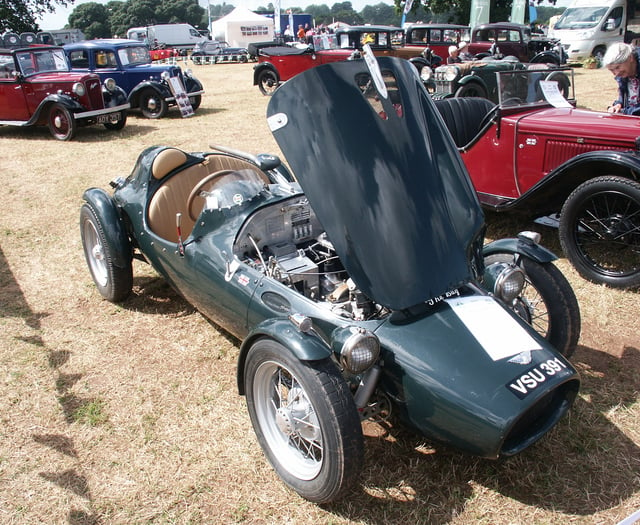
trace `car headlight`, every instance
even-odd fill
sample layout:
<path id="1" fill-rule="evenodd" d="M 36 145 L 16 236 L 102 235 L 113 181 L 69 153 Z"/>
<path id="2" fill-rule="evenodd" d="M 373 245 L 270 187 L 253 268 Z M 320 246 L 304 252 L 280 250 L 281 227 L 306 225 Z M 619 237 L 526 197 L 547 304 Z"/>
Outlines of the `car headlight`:
<path id="1" fill-rule="evenodd" d="M 161 74 L 161 78 L 167 82 L 171 75 L 170 74 L 168 71 L 163 71 Z"/>
<path id="2" fill-rule="evenodd" d="M 74 83 L 72 87 L 72 91 L 75 95 L 80 97 L 85 95 L 86 92 L 84 84 L 80 83 Z"/>
<path id="3" fill-rule="evenodd" d="M 184 75 L 188 77 L 192 77 L 193 76 L 193 72 L 191 68 L 186 68 L 183 73 L 184 73 Z"/>
<path id="4" fill-rule="evenodd" d="M 445 81 L 450 82 L 456 79 L 459 75 L 459 68 L 455 66 L 446 66 L 441 70 L 442 78 Z"/>
<path id="5" fill-rule="evenodd" d="M 364 372 L 374 364 L 378 358 L 380 351 L 380 346 L 378 338 L 371 332 L 362 328 L 351 327 L 352 334 L 346 340 L 343 344 L 340 350 L 340 363 L 348 372 L 356 374 Z"/>
<path id="6" fill-rule="evenodd" d="M 423 82 L 428 82 L 426 81 L 432 80 L 431 79 L 433 75 L 433 71 L 431 67 L 427 66 L 423 66 L 420 71 L 420 76 Z"/>
<path id="7" fill-rule="evenodd" d="M 487 289 L 493 292 L 495 296 L 507 304 L 511 304 L 522 292 L 525 282 L 525 275 L 522 269 L 512 264 L 505 262 L 497 262 L 485 267 L 484 282 Z"/>
<path id="8" fill-rule="evenodd" d="M 112 78 L 108 78 L 104 80 L 104 85 L 107 90 L 111 92 L 115 90 L 116 88 L 116 81 Z"/>

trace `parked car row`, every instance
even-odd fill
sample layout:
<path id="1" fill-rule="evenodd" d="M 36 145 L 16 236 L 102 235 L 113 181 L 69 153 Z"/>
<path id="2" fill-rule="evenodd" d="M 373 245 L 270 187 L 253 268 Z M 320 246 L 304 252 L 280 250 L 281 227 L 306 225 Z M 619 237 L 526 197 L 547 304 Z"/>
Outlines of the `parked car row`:
<path id="1" fill-rule="evenodd" d="M 146 118 L 160 118 L 167 115 L 168 107 L 188 102 L 191 114 L 199 108 L 204 90 L 202 85 L 188 70 L 183 72 L 179 66 L 153 64 L 147 46 L 137 41 L 114 39 L 79 42 L 62 47 L 37 44 L 0 49 L 0 125 L 24 126 L 47 125 L 52 135 L 58 140 L 70 140 L 75 136 L 77 127 L 100 123 L 110 130 L 120 130 L 125 126 L 129 109 L 139 110 Z"/>

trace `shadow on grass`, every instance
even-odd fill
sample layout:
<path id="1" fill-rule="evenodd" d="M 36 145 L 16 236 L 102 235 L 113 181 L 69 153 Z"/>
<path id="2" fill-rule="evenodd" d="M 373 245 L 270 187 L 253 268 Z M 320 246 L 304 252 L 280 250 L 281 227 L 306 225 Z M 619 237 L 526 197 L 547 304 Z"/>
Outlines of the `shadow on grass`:
<path id="1" fill-rule="evenodd" d="M 586 516 L 612 508 L 640 490 L 637 467 L 640 462 L 640 448 L 611 421 L 614 415 L 624 418 L 625 414 L 638 399 L 640 388 L 640 349 L 628 346 L 620 358 L 587 347 L 579 347 L 573 361 L 583 377 L 581 393 L 569 415 L 538 443 L 516 457 L 495 461 L 480 459 L 460 454 L 439 445 L 425 444 L 422 439 L 399 425 L 382 428 L 382 437 L 366 437 L 366 455 L 362 486 L 342 502 L 327 506 L 327 510 L 354 520 L 370 521 L 374 516 L 384 516 L 384 523 L 446 523 L 462 511 L 477 494 L 492 491 L 530 506 L 553 512 Z"/>

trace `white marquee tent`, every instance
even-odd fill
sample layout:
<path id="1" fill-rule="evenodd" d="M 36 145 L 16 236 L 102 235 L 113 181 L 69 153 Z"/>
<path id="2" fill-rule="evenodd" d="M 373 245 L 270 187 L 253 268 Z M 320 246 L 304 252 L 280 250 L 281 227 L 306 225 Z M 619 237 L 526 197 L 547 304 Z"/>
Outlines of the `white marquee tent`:
<path id="1" fill-rule="evenodd" d="M 216 21 L 212 23 L 211 32 L 211 37 L 217 40 L 228 42 L 231 47 L 247 47 L 249 43 L 270 41 L 274 39 L 274 23 L 273 19 L 257 14 L 244 7 L 236 7 L 232 12 Z"/>

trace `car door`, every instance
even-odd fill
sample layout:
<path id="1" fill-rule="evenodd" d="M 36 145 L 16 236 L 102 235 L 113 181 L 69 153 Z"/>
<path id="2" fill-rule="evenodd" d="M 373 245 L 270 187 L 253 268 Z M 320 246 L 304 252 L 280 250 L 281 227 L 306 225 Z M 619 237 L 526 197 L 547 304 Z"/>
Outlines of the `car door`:
<path id="1" fill-rule="evenodd" d="M 25 91 L 29 87 L 24 79 L 17 75 L 14 58 L 12 54 L 2 54 L 0 57 L 0 120 L 9 121 L 25 121 L 29 119 L 31 115 L 28 106 Z"/>

